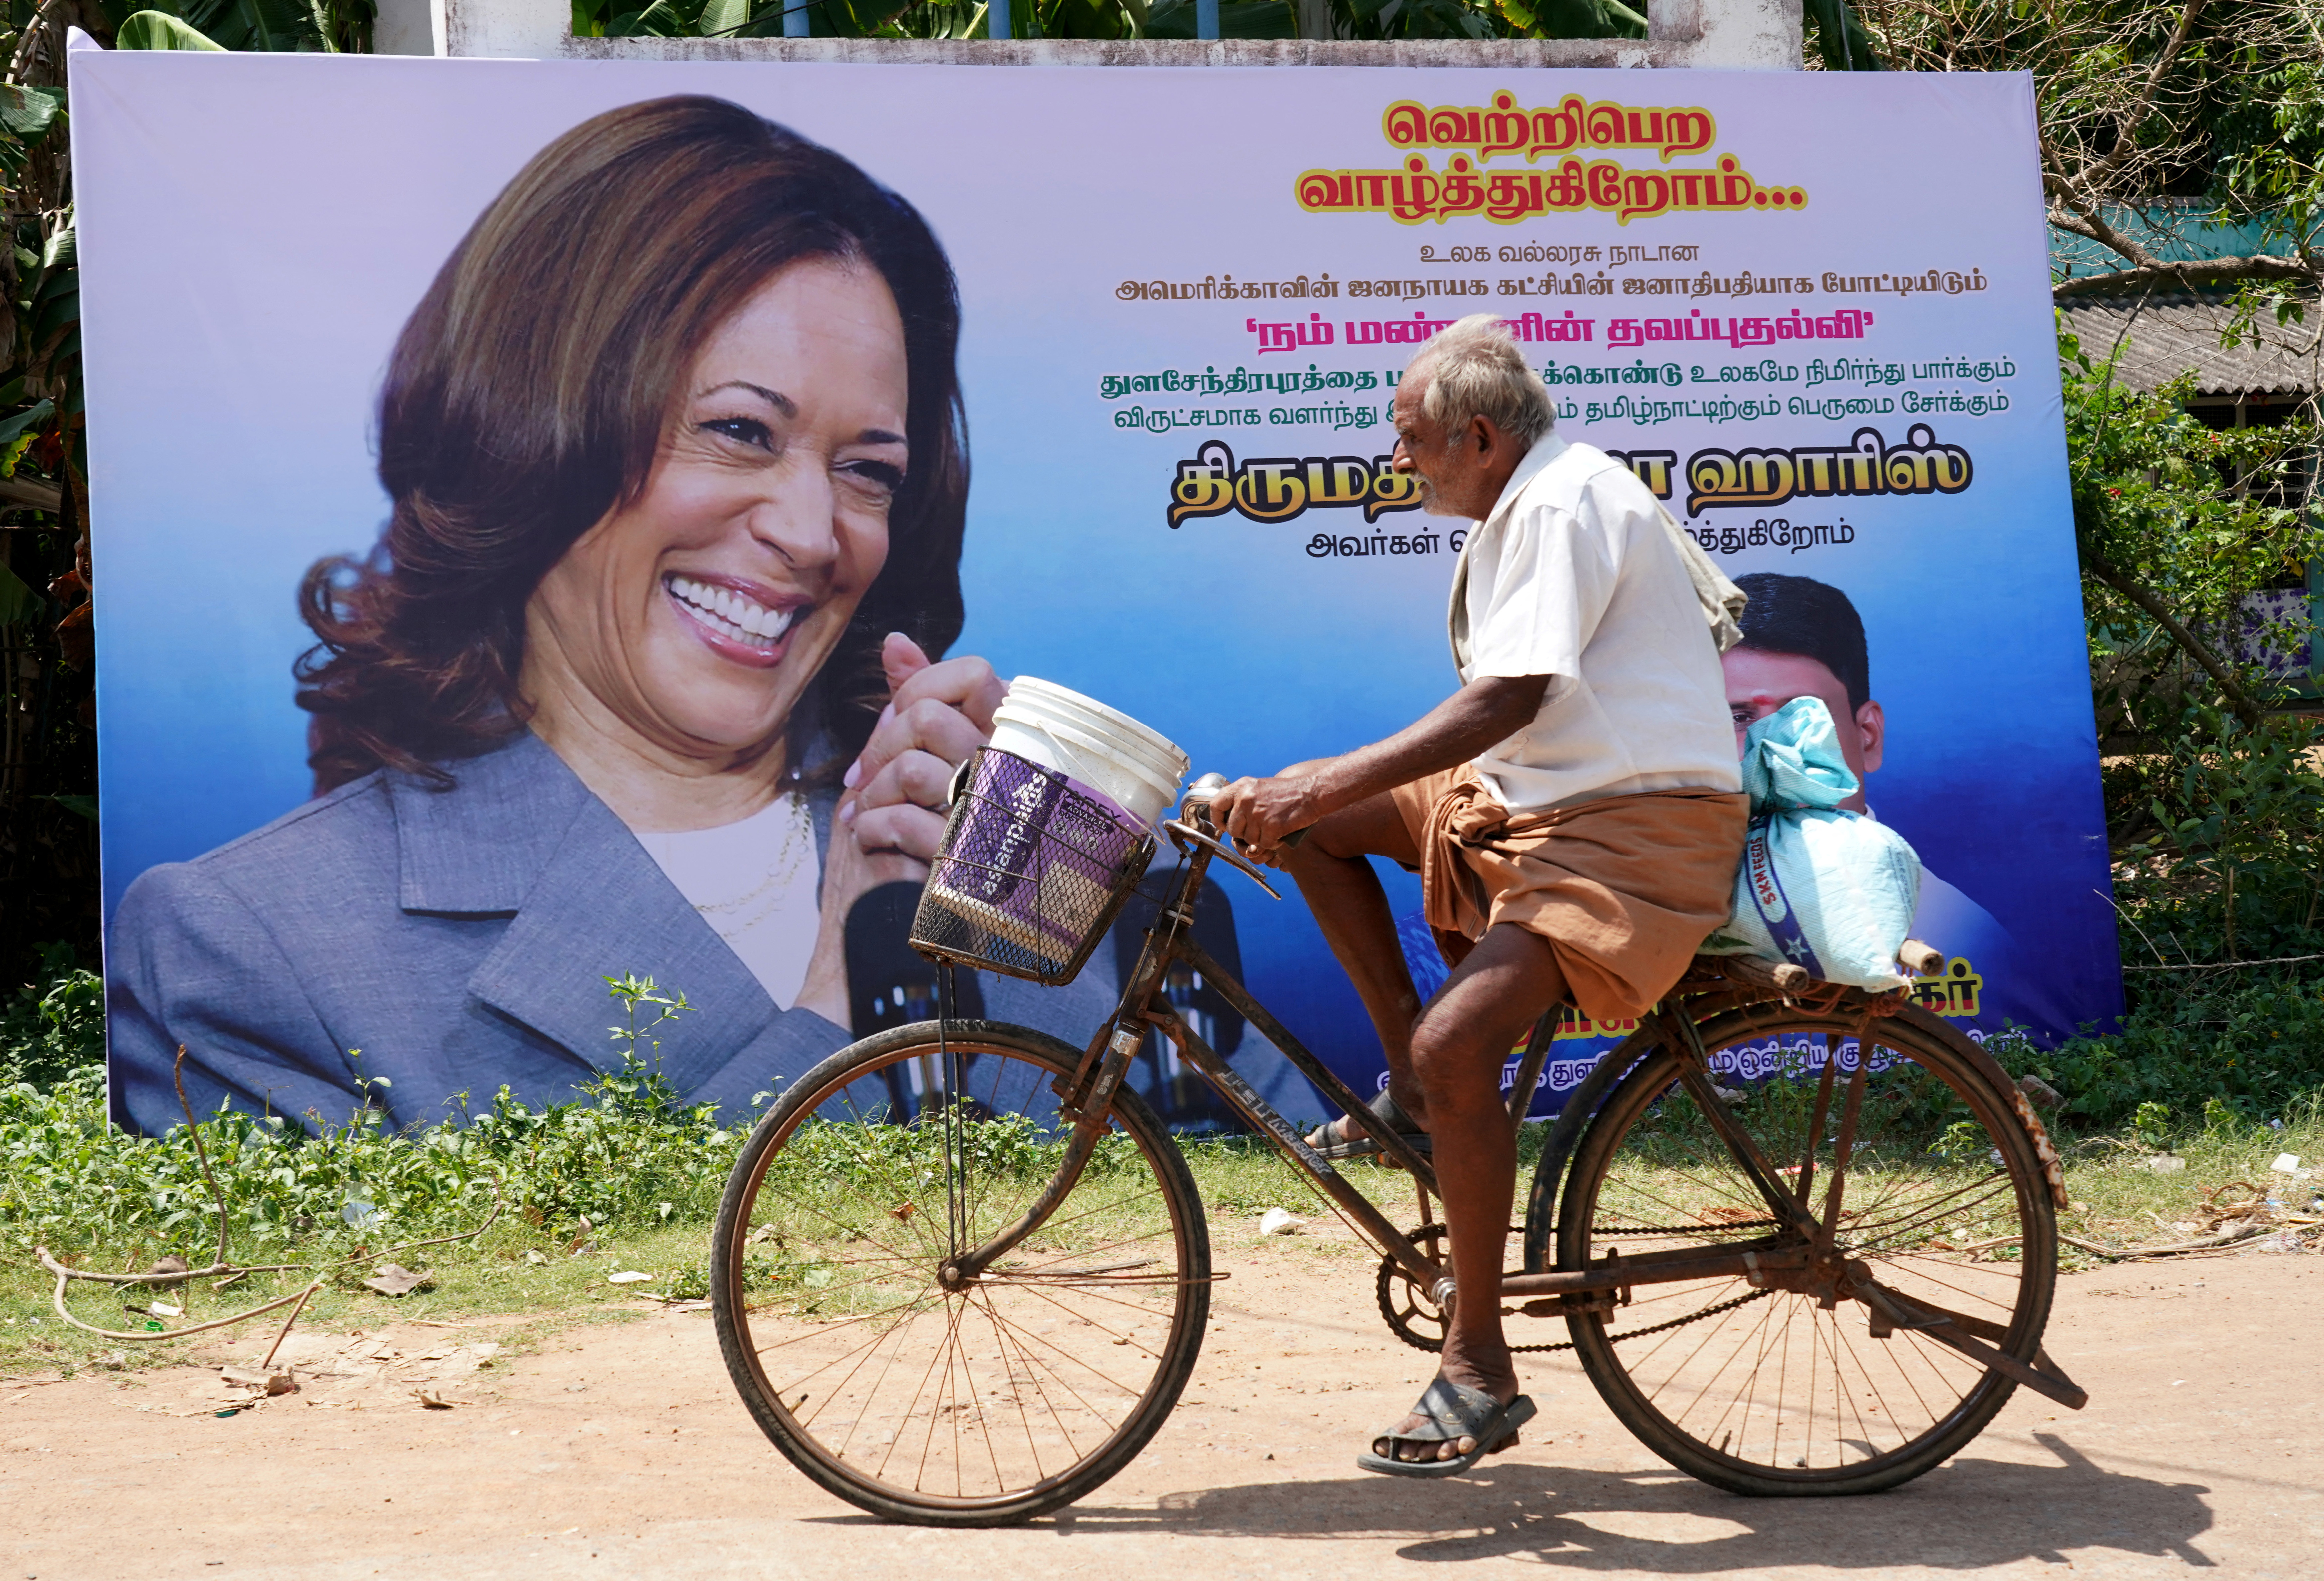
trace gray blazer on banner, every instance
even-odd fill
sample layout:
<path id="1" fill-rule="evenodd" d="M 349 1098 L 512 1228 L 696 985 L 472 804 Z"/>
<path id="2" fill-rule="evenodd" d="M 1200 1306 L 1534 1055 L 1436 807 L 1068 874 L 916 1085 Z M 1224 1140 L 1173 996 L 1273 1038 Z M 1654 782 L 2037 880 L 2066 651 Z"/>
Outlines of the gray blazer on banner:
<path id="1" fill-rule="evenodd" d="M 528 1104 L 571 1100 L 576 1086 L 619 1060 L 608 1030 L 619 1016 L 601 978 L 630 971 L 682 989 L 697 1010 L 659 1027 L 663 1071 L 687 1102 L 715 1101 L 739 1120 L 755 1095 L 796 1078 L 850 1041 L 850 1034 L 808 1010 L 781 1010 L 613 813 L 540 740 L 527 733 L 489 754 L 447 765 L 457 783 L 447 791 L 392 770 L 375 771 L 195 860 L 151 869 L 131 885 L 112 924 L 107 958 L 112 1114 L 120 1123 L 154 1135 L 182 1120 L 170 1067 L 183 1043 L 189 1095 L 198 1115 L 228 1098 L 240 1108 L 342 1124 L 359 1102 L 358 1079 L 388 1079 L 374 1096 L 395 1126 L 425 1123 L 489 1106 L 502 1084 Z M 1057 993 L 997 979 L 985 986 L 990 1011 L 1083 1042 L 1111 1004 L 1111 988 L 1091 980 Z M 816 803 L 818 843 L 826 845 L 833 799 Z"/>

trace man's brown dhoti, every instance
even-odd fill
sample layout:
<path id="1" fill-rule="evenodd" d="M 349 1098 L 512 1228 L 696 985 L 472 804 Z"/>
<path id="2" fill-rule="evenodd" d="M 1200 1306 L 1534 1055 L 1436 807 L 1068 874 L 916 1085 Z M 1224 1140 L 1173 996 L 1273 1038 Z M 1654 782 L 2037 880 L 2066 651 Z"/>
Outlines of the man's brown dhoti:
<path id="1" fill-rule="evenodd" d="M 1471 765 L 1398 786 L 1391 795 L 1419 851 L 1426 919 L 1433 931 L 1476 941 L 1494 924 L 1514 923 L 1549 942 L 1580 1010 L 1595 1020 L 1624 1020 L 1644 1013 L 1676 983 L 1703 939 L 1727 920 L 1748 825 L 1748 799 L 1741 794 L 1685 789 L 1621 795 L 1544 812 L 1510 814 Z"/>

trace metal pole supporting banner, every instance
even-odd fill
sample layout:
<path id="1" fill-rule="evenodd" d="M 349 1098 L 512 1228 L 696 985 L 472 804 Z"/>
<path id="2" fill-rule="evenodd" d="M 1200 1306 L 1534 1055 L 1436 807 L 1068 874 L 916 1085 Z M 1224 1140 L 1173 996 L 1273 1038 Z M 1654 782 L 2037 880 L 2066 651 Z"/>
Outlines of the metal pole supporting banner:
<path id="1" fill-rule="evenodd" d="M 1199 40 L 1216 40 L 1221 38 L 1219 0 L 1196 0 L 1196 35 Z"/>

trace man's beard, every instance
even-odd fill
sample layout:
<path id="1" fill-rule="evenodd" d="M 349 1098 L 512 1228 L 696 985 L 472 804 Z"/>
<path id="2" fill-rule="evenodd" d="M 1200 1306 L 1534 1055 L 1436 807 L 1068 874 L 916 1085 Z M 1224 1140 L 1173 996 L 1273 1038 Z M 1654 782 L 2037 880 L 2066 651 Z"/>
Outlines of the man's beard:
<path id="1" fill-rule="evenodd" d="M 1443 507 L 1441 493 L 1428 478 L 1416 469 L 1413 474 L 1420 498 L 1422 513 L 1429 515 L 1462 517 L 1464 513 Z"/>

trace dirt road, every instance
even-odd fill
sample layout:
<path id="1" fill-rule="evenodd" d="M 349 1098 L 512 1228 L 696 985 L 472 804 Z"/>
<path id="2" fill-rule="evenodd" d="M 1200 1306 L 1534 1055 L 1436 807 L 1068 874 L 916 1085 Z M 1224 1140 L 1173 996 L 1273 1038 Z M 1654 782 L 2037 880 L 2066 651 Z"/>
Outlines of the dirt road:
<path id="1" fill-rule="evenodd" d="M 2318 1466 L 2324 1354 L 2317 1340 L 2324 1257 L 2277 1254 L 2111 1269 L 2063 1281 L 2049 1347 L 2093 1398 L 2078 1414 L 2022 1393 L 1966 1455 L 1902 1492 L 1858 1501 L 1748 1502 L 1678 1477 L 1620 1431 L 1570 1358 L 1528 1357 L 1527 1386 L 1544 1411 L 1523 1448 L 1451 1483 L 1397 1482 L 1357 1473 L 1351 1460 L 1369 1429 L 1394 1420 L 1428 1373 L 1428 1358 L 1393 1341 L 1371 1309 L 1369 1278 L 1276 1242 L 1226 1247 L 1220 1317 L 1184 1404 L 1145 1456 L 1079 1508 L 1014 1530 L 954 1533 L 884 1527 L 816 1490 L 774 1455 L 727 1386 L 706 1313 L 659 1314 L 627 1326 L 579 1328 L 472 1373 L 493 1324 L 309 1338 L 312 1378 L 301 1392 L 222 1419 L 217 1374 L 187 1367 L 0 1389 L 0 1581 L 195 1581 L 198 1578 L 825 1576 L 836 1578 L 1184 1575 L 1209 1578 L 1425 1574 L 1478 1581 L 1516 1575 L 2156 1575 L 2209 1567 L 2241 1579 L 2314 1575 L 2324 1544 L 2324 1478 Z M 417 1385 L 466 1403 L 427 1411 L 410 1395 Z"/>

